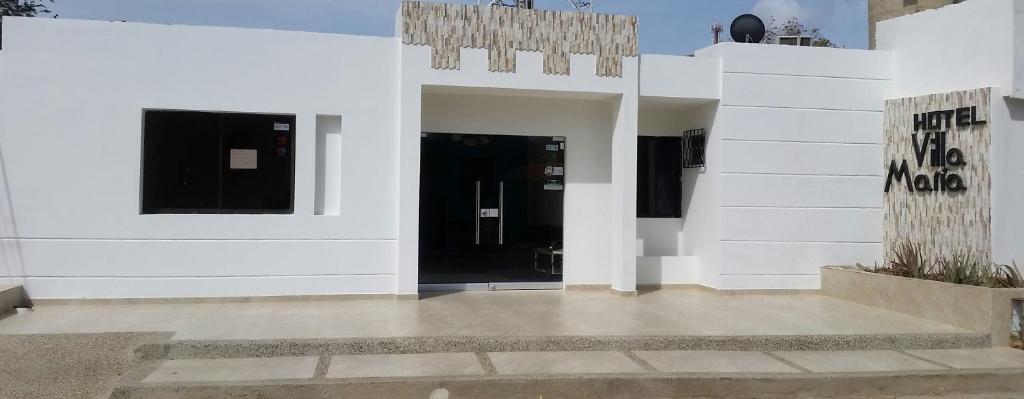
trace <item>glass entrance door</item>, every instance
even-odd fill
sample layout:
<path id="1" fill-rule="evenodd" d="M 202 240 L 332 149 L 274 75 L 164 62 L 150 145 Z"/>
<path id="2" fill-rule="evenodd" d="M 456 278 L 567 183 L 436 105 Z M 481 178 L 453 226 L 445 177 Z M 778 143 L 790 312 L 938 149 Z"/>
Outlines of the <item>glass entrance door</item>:
<path id="1" fill-rule="evenodd" d="M 424 134 L 422 140 L 419 271 L 422 289 L 506 289 L 560 288 L 562 279 L 562 254 L 565 140 L 558 137 L 435 134 Z"/>

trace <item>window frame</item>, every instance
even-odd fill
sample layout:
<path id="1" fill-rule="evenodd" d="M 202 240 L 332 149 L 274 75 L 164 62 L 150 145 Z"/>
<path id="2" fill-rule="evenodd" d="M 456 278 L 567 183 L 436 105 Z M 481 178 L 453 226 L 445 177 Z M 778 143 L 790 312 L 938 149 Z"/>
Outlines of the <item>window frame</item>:
<path id="1" fill-rule="evenodd" d="M 679 136 L 652 136 L 638 135 L 637 189 L 637 203 L 636 218 L 641 219 L 678 219 L 683 217 L 682 202 L 683 142 L 684 138 Z M 653 182 L 658 181 L 656 165 L 666 165 L 665 161 L 659 161 L 656 146 L 660 141 L 670 147 L 667 152 L 678 153 L 678 159 L 674 158 L 667 161 L 675 170 L 674 176 L 665 181 L 665 176 L 661 176 L 661 182 L 670 181 L 672 193 L 666 193 L 664 187 L 652 186 Z M 664 198 L 667 196 L 669 200 L 676 199 L 673 203 L 669 212 L 664 212 L 656 206 L 659 198 Z M 647 150 L 647 154 L 640 153 L 645 147 Z M 640 176 L 645 173 L 647 176 L 646 180 Z M 646 197 L 646 206 L 642 203 Z M 647 181 L 646 187 L 641 183 Z M 640 167 L 647 164 L 646 168 Z"/>
<path id="2" fill-rule="evenodd" d="M 289 215 L 295 214 L 296 167 L 296 150 L 297 125 L 298 117 L 296 113 L 286 112 L 279 113 L 267 112 L 226 111 L 202 109 L 160 108 L 143 108 L 140 113 L 141 123 L 139 190 L 139 196 L 138 209 L 139 215 Z M 289 122 L 287 150 L 289 155 L 288 166 L 290 172 L 288 176 L 288 186 L 289 192 L 287 208 L 271 208 L 235 209 L 223 207 L 223 181 L 219 180 L 218 197 L 218 208 L 189 208 L 147 207 L 146 200 L 147 187 L 146 182 L 147 131 L 147 115 L 152 112 L 194 114 L 212 114 L 220 117 L 229 116 L 247 116 L 276 117 L 286 118 Z M 225 133 L 224 122 L 219 120 L 216 129 L 222 144 Z M 225 172 L 223 162 L 218 162 L 218 171 L 222 176 Z"/>

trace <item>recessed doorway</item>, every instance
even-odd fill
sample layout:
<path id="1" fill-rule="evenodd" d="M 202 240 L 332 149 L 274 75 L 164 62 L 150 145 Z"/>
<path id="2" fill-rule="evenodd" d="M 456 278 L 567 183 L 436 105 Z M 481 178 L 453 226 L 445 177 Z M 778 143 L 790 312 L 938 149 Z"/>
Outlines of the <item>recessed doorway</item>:
<path id="1" fill-rule="evenodd" d="M 421 290 L 561 289 L 562 285 L 563 213 L 565 182 L 565 137 L 424 133 L 422 137 L 420 197 L 419 280 Z"/>

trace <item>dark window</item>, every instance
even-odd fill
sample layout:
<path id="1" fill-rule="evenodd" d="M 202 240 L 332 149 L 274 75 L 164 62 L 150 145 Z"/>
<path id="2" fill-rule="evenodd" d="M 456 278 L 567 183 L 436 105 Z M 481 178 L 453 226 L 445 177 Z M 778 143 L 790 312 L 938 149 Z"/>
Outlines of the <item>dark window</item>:
<path id="1" fill-rule="evenodd" d="M 243 214 L 273 213 L 286 214 L 293 212 L 294 172 L 294 115 L 280 115 L 151 110 L 144 113 L 142 201 L 142 214 L 234 213 Z"/>
<path id="2" fill-rule="evenodd" d="M 640 136 L 638 144 L 638 164 L 637 217 L 644 218 L 682 218 L 682 190 L 681 183 L 682 159 L 682 137 L 652 137 Z"/>

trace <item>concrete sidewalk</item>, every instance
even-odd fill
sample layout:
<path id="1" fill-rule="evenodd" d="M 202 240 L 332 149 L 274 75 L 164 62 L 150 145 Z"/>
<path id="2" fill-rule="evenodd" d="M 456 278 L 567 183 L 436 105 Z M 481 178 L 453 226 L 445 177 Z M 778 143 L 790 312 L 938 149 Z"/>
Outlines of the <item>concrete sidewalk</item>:
<path id="1" fill-rule="evenodd" d="M 390 355 L 344 355 L 325 357 L 291 357 L 165 360 L 124 380 L 113 398 L 241 397 L 284 398 L 294 397 L 315 398 L 353 397 L 430 398 L 486 397 L 491 398 L 545 397 L 619 397 L 623 398 L 678 397 L 754 398 L 819 397 L 841 398 L 852 397 L 891 398 L 907 395 L 923 395 L 959 397 L 981 393 L 1011 397 L 1024 389 L 1024 352 L 1011 349 L 821 352 L 750 352 L 630 351 L 445 353 Z"/>
<path id="2" fill-rule="evenodd" d="M 303 357 L 242 358 L 224 359 L 178 359 L 165 361 L 141 381 L 146 383 L 169 382 L 221 382 L 326 378 L 335 379 L 495 376 L 533 376 L 619 374 L 657 374 L 661 373 L 729 375 L 734 374 L 795 374 L 908 373 L 959 370 L 1024 369 L 1024 351 L 1007 349 L 990 349 L 922 350 L 918 351 L 764 352 L 633 351 L 449 353 L 382 355 L 339 355 L 322 358 L 309 356 Z"/>
<path id="3" fill-rule="evenodd" d="M 695 290 L 666 290 L 643 294 L 637 298 L 621 298 L 605 292 L 466 292 L 431 296 L 417 301 L 375 300 L 355 300 L 319 302 L 76 305 L 38 306 L 31 312 L 14 315 L 0 320 L 0 334 L 46 334 L 114 332 L 174 332 L 173 340 L 246 340 L 391 337 L 492 336 L 799 336 L 897 334 L 953 334 L 970 332 L 952 326 L 814 294 L 782 295 L 727 295 Z"/>
<path id="4" fill-rule="evenodd" d="M 250 397 L 281 398 L 390 397 L 426 398 L 443 388 L 454 397 L 786 397 L 816 393 L 831 397 L 876 393 L 916 395 L 935 393 L 934 388 L 962 394 L 1024 392 L 1024 352 L 991 348 L 991 337 L 940 323 L 813 294 L 777 295 L 764 294 L 732 295 L 695 290 L 664 290 L 626 299 L 606 292 L 470 292 L 433 295 L 419 300 L 367 299 L 312 302 L 46 305 L 0 319 L 0 341 L 16 349 L 0 369 L 14 378 L 1 388 L 21 393 L 40 392 L 76 398 L 75 392 L 114 391 L 112 398 Z M 64 387 L 31 378 L 69 369 L 83 377 Z"/>

